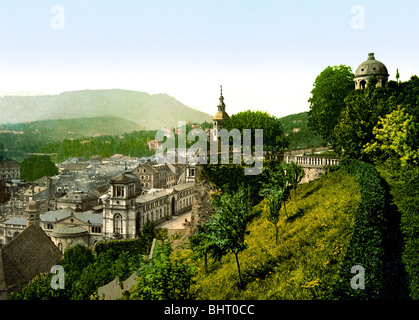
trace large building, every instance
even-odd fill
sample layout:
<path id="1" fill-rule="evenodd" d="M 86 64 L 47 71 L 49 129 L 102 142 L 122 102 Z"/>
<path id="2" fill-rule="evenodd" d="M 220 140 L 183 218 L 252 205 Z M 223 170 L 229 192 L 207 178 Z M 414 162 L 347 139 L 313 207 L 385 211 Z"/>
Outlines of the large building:
<path id="1" fill-rule="evenodd" d="M 14 160 L 7 160 L 3 161 L 0 161 L 0 180 L 4 180 L 2 181 L 15 179 L 17 180 L 20 179 L 20 167 L 18 163 Z"/>

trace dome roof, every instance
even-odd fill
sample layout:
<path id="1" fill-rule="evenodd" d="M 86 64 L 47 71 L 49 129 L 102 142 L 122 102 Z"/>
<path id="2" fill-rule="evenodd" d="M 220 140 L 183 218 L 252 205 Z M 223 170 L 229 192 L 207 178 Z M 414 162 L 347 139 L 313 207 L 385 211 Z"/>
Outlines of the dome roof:
<path id="1" fill-rule="evenodd" d="M 78 236 L 83 235 L 88 233 L 89 232 L 85 229 L 81 227 L 74 225 L 65 225 L 67 226 L 63 226 L 55 230 L 51 233 L 51 236 L 56 237 L 65 237 Z"/>
<path id="2" fill-rule="evenodd" d="M 380 75 L 389 76 L 388 71 L 386 67 L 382 62 L 375 60 L 374 53 L 369 53 L 368 58 L 367 60 L 360 64 L 355 73 L 355 77 L 362 77 L 372 75 Z"/>

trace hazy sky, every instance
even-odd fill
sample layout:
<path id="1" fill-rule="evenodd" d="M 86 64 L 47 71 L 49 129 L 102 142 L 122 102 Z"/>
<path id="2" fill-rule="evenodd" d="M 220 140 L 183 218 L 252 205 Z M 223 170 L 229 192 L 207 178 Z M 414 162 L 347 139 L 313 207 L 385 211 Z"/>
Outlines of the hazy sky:
<path id="1" fill-rule="evenodd" d="M 350 1 L 214 0 L 53 0 L 0 0 L 0 91 L 33 91 L 55 94 L 69 90 L 118 88 L 153 93 L 167 93 L 183 103 L 215 115 L 221 84 L 229 114 L 250 109 L 264 110 L 279 116 L 308 110 L 308 99 L 316 76 L 327 66 L 345 64 L 355 70 L 360 63 L 366 60 L 369 52 L 374 52 L 376 59 L 386 64 L 392 80 L 398 67 L 403 81 L 414 74 L 419 75 L 419 1 Z"/>

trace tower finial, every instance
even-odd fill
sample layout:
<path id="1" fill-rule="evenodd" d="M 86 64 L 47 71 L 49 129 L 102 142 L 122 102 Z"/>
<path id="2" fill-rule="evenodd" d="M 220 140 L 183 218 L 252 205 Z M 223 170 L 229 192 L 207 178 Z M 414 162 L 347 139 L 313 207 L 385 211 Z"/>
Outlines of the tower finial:
<path id="1" fill-rule="evenodd" d="M 220 85 L 220 94 L 222 97 L 222 85 Z"/>

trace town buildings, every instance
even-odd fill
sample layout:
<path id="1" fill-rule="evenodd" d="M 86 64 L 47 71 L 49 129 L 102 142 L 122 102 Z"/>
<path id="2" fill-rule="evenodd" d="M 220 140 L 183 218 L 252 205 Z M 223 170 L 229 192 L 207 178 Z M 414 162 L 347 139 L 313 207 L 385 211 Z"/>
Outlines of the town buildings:
<path id="1" fill-rule="evenodd" d="M 18 163 L 14 160 L 7 160 L 3 161 L 0 161 L 0 180 L 7 181 L 5 180 L 20 179 L 20 167 Z"/>
<path id="2" fill-rule="evenodd" d="M 186 211 L 191 210 L 194 181 L 181 170 L 172 165 L 150 162 L 143 164 L 138 164 L 129 170 L 126 163 L 116 165 L 111 169 L 107 166 L 93 165 L 82 159 L 84 170 L 63 170 L 58 176 L 39 180 L 40 186 L 34 186 L 23 193 L 28 197 L 22 202 L 25 206 L 20 214 L 12 216 L 0 223 L 0 247 L 10 242 L 27 228 L 29 219 L 34 220 L 44 231 L 58 248 L 63 252 L 72 244 L 81 243 L 92 249 L 97 241 L 108 239 L 132 239 L 139 235 L 147 221 L 151 221 L 156 225 Z M 64 166 L 74 165 L 78 163 L 69 163 Z"/>

